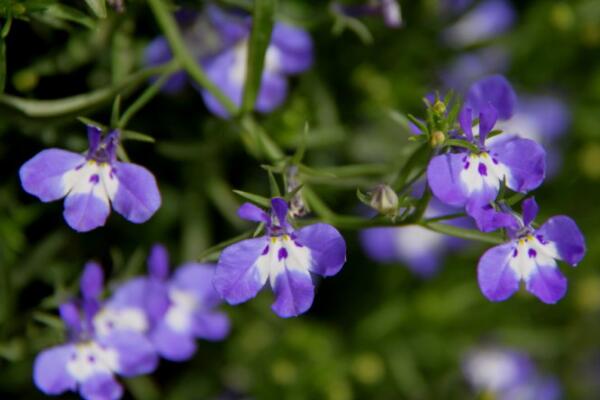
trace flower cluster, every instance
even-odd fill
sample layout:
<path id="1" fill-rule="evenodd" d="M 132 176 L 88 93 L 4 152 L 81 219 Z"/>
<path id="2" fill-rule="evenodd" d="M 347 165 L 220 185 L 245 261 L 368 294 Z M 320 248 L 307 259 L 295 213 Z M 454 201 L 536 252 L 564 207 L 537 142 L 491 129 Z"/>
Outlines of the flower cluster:
<path id="1" fill-rule="evenodd" d="M 209 78 L 237 105 L 241 105 L 243 90 L 246 78 L 248 43 L 252 22 L 251 16 L 241 13 L 227 12 L 214 5 L 208 5 L 203 13 L 198 13 L 188 10 L 182 10 L 176 15 L 183 30 L 187 46 L 206 71 Z M 287 76 L 299 74 L 311 67 L 313 60 L 313 48 L 312 41 L 308 33 L 301 29 L 281 22 L 275 22 L 270 43 L 267 49 L 261 83 L 255 106 L 257 112 L 268 113 L 280 106 L 286 98 L 288 90 Z M 145 58 L 148 65 L 157 65 L 172 59 L 171 51 L 165 38 L 161 36 L 152 41 L 146 50 Z M 228 118 L 228 113 L 214 96 L 204 88 L 199 88 L 208 109 L 217 116 Z M 185 73 L 181 72 L 170 78 L 165 87 L 165 91 L 173 93 L 182 89 L 187 79 Z"/>
<path id="2" fill-rule="evenodd" d="M 528 400 L 542 399 L 547 400 L 556 400 L 561 398 L 561 388 L 556 378 L 542 374 L 528 355 L 516 350 L 495 346 L 484 347 L 471 349 L 464 357 L 462 367 L 464 377 L 475 392 L 483 396 L 503 400 L 515 399 Z"/>
<path id="3" fill-rule="evenodd" d="M 119 286 L 108 300 L 102 301 L 101 296 L 103 289 L 103 272 L 98 264 L 91 262 L 86 265 L 81 280 L 82 298 L 64 303 L 60 307 L 60 315 L 68 330 L 68 343 L 41 352 L 35 360 L 34 371 L 34 380 L 37 387 L 46 394 L 54 395 L 69 391 L 79 391 L 84 399 L 119 399 L 124 391 L 114 376 L 128 377 L 151 373 L 158 365 L 159 356 L 172 361 L 182 361 L 190 358 L 196 350 L 195 339 L 223 340 L 229 334 L 229 319 L 225 314 L 215 309 L 221 301 L 211 284 L 215 266 L 192 263 L 183 264 L 169 279 L 168 274 L 168 256 L 163 246 L 155 245 L 148 260 L 149 272 L 148 277 L 137 277 Z"/>

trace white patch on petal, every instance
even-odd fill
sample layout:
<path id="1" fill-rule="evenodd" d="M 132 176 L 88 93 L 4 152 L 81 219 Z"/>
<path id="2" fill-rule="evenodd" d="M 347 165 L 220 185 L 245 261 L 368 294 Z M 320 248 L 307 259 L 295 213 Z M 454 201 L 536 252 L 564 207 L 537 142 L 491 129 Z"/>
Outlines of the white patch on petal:
<path id="1" fill-rule="evenodd" d="M 288 234 L 276 237 L 270 237 L 268 252 L 257 259 L 256 265 L 262 279 L 270 278 L 270 285 L 274 288 L 277 277 L 286 270 L 299 272 L 306 275 L 310 275 L 310 271 L 312 260 L 309 248 L 296 244 Z"/>
<path id="2" fill-rule="evenodd" d="M 112 167 L 107 163 L 99 163 L 93 160 L 89 160 L 79 168 L 71 170 L 64 174 L 62 178 L 62 185 L 69 193 L 76 194 L 91 194 L 100 200 L 107 204 L 113 199 L 118 189 L 119 184 L 117 178 L 112 172 Z"/>
<path id="3" fill-rule="evenodd" d="M 78 382 L 82 382 L 94 375 L 101 374 L 108 374 L 112 375 L 118 368 L 118 355 L 115 350 L 108 348 L 103 348 L 95 342 L 92 341 L 88 342 L 84 342 L 74 345 L 74 350 L 66 366 L 67 372 Z"/>
<path id="4" fill-rule="evenodd" d="M 503 164 L 496 162 L 486 151 L 479 154 L 470 153 L 469 155 L 465 155 L 462 161 L 463 170 L 459 174 L 460 179 L 466 190 L 468 195 L 476 192 L 480 192 L 487 187 L 498 191 L 501 181 L 505 179 L 509 182 L 511 176 L 509 170 Z"/>
<path id="5" fill-rule="evenodd" d="M 193 315 L 200 305 L 198 297 L 192 292 L 171 288 L 169 291 L 169 297 L 171 304 L 164 317 L 167 324 L 174 332 L 185 333 L 190 332 L 192 325 Z"/>
<path id="6" fill-rule="evenodd" d="M 246 39 L 239 42 L 234 49 L 234 60 L 233 65 L 229 73 L 229 79 L 238 86 L 243 86 L 246 78 L 248 44 L 248 40 Z M 280 51 L 275 46 L 271 45 L 267 49 L 265 56 L 264 71 L 268 73 L 275 73 L 279 71 L 280 65 Z"/>
<path id="7" fill-rule="evenodd" d="M 445 236 L 419 226 L 410 226 L 397 228 L 394 235 L 394 242 L 396 251 L 399 255 L 410 258 L 416 258 L 424 255 L 443 247 L 445 242 Z"/>
<path id="8" fill-rule="evenodd" d="M 503 351 L 490 349 L 488 350 L 481 350 L 471 354 L 466 361 L 465 366 L 465 373 L 472 386 L 478 389 L 496 391 L 504 388 L 508 386 L 518 378 L 520 371 L 519 365 L 511 354 Z"/>
<path id="9" fill-rule="evenodd" d="M 149 324 L 145 314 L 143 311 L 136 308 L 127 308 L 117 309 L 108 307 L 104 307 L 101 311 L 96 314 L 93 320 L 93 325 L 96 333 L 99 337 L 103 337 L 115 331 L 120 331 L 124 330 L 145 333 L 149 328 Z"/>
<path id="10" fill-rule="evenodd" d="M 538 239 L 531 235 L 522 238 L 517 241 L 517 246 L 510 256 L 509 263 L 510 268 L 516 272 L 517 276 L 525 281 L 528 281 L 537 268 L 537 264 L 550 267 L 557 267 L 555 259 L 558 258 L 556 247 L 553 243 L 542 244 Z"/>

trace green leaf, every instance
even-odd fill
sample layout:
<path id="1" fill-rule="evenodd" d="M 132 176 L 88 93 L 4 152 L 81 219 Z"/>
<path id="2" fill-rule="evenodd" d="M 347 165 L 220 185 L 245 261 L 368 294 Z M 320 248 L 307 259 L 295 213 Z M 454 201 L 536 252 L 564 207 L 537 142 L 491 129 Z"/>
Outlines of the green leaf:
<path id="1" fill-rule="evenodd" d="M 99 128 L 103 131 L 106 131 L 107 129 L 108 128 L 104 125 L 98 122 L 86 117 L 80 117 L 82 116 L 78 117 L 77 116 L 77 120 L 87 126 L 88 125 L 94 126 Z"/>
<path id="2" fill-rule="evenodd" d="M 497 234 L 484 233 L 477 230 L 462 228 L 442 223 L 434 222 L 430 223 L 424 222 L 420 224 L 425 228 L 440 233 L 465 239 L 480 241 L 492 244 L 500 244 L 504 243 L 503 238 Z"/>
<path id="3" fill-rule="evenodd" d="M 61 4 L 52 4 L 45 9 L 43 13 L 44 15 L 61 20 L 63 20 L 75 22 L 90 29 L 95 29 L 95 21 L 85 14 L 78 10 L 74 8 Z"/>
<path id="4" fill-rule="evenodd" d="M 121 138 L 124 140 L 129 140 L 145 142 L 150 143 L 155 143 L 155 139 L 153 137 L 143 133 L 131 130 L 123 130 L 121 133 Z"/>
<path id="5" fill-rule="evenodd" d="M 357 187 L 356 194 L 358 199 L 364 204 L 370 207 L 371 207 L 370 203 L 371 201 L 370 197 L 365 193 L 361 192 L 362 191 L 358 188 Z"/>
<path id="6" fill-rule="evenodd" d="M 269 170 L 268 173 L 269 178 L 270 192 L 272 197 L 281 197 L 281 192 L 278 184 L 274 175 L 272 171 Z"/>
<path id="7" fill-rule="evenodd" d="M 92 11 L 98 18 L 106 18 L 107 14 L 106 9 L 106 1 L 104 0 L 85 0 L 85 1 L 88 6 Z"/>
<path id="8" fill-rule="evenodd" d="M 479 152 L 479 148 L 477 146 L 470 142 L 464 140 L 458 139 L 447 139 L 444 144 L 447 146 L 453 146 L 460 147 L 468 149 L 473 152 Z"/>
<path id="9" fill-rule="evenodd" d="M 246 199 L 252 202 L 265 208 L 270 208 L 271 206 L 271 202 L 268 198 L 254 194 L 238 190 L 234 190 L 232 191 L 241 197 Z"/>
<path id="10" fill-rule="evenodd" d="M 260 86 L 266 53 L 271 37 L 274 21 L 273 15 L 274 15 L 276 0 L 255 0 L 253 14 L 253 23 L 248 45 L 246 77 L 241 110 L 244 114 L 253 110 Z"/>
<path id="11" fill-rule="evenodd" d="M 118 123 L 120 117 L 121 101 L 121 96 L 117 95 L 114 100 L 112 108 L 111 117 L 111 125 L 112 127 L 116 127 Z"/>

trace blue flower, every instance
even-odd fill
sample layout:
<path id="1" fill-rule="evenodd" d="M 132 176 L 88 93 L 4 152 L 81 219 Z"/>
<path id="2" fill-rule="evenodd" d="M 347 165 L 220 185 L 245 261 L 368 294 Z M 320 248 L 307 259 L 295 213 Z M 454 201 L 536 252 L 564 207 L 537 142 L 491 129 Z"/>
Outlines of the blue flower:
<path id="1" fill-rule="evenodd" d="M 116 152 L 120 133 L 116 129 L 103 137 L 100 129 L 94 126 L 88 126 L 89 149 L 85 155 L 54 148 L 44 150 L 25 163 L 19 171 L 22 186 L 25 191 L 37 197 L 45 203 L 66 197 L 64 205 L 64 217 L 68 225 L 77 231 L 84 232 L 103 226 L 110 212 L 110 204 L 120 214 L 130 221 L 136 223 L 144 223 L 157 211 L 161 204 L 161 197 L 154 176 L 144 168 L 135 164 L 117 161 Z"/>
<path id="2" fill-rule="evenodd" d="M 143 333 L 147 334 L 160 356 L 171 361 L 182 361 L 191 358 L 196 350 L 196 338 L 214 341 L 224 339 L 229 333 L 230 323 L 226 314 L 215 309 L 222 301 L 212 285 L 215 266 L 190 262 L 180 266 L 169 279 L 169 268 L 168 253 L 162 245 L 154 245 L 148 258 L 149 276 L 136 278 L 129 281 L 118 287 L 108 304 L 112 309 L 119 310 L 134 307 L 144 309 L 149 318 L 149 323 Z"/>
<path id="3" fill-rule="evenodd" d="M 539 187 L 545 176 L 545 151 L 540 145 L 529 139 L 523 139 L 515 135 L 503 134 L 487 139 L 488 134 L 493 130 L 499 115 L 509 119 L 513 114 L 516 102 L 516 96 L 509 83 L 502 76 L 493 76 L 474 85 L 469 92 L 464 106 L 459 115 L 459 123 L 464 134 L 458 137 L 471 143 L 477 150 L 456 150 L 433 157 L 428 166 L 427 172 L 428 182 L 435 196 L 446 204 L 458 207 L 465 206 L 468 214 L 475 219 L 480 230 L 488 231 L 496 228 L 486 225 L 484 209 L 497 198 L 502 181 L 510 190 L 525 193 Z M 473 130 L 473 112 L 479 112 L 477 130 Z"/>
<path id="4" fill-rule="evenodd" d="M 327 224 L 319 223 L 296 230 L 292 228 L 287 219 L 288 211 L 288 204 L 282 198 L 273 198 L 272 203 L 272 210 L 270 214 L 249 203 L 243 204 L 237 212 L 241 218 L 265 224 L 267 231 L 265 236 L 241 241 L 224 249 L 219 259 L 214 279 L 214 287 L 224 299 L 231 304 L 238 304 L 255 297 L 268 280 L 275 293 L 275 301 L 271 308 L 280 317 L 292 317 L 306 312 L 312 304 L 315 290 L 311 273 L 323 276 L 331 276 L 338 273 L 346 261 L 346 247 L 344 239 L 335 228 Z"/>
<path id="5" fill-rule="evenodd" d="M 504 225 L 510 238 L 507 243 L 491 248 L 483 254 L 478 265 L 478 282 L 483 293 L 490 301 L 503 301 L 513 295 L 519 288 L 520 282 L 524 280 L 527 290 L 546 303 L 555 303 L 563 297 L 567 289 L 567 280 L 558 268 L 556 260 L 561 260 L 575 266 L 583 259 L 586 251 L 584 237 L 576 224 L 571 218 L 564 216 L 553 216 L 536 230 L 532 225 L 538 211 L 538 205 L 532 197 L 523 202 L 523 214 L 522 219 L 507 211 L 503 214 L 510 218 Z"/>
<path id="6" fill-rule="evenodd" d="M 102 304 L 99 300 L 103 285 L 103 272 L 98 264 L 91 262 L 86 265 L 81 281 L 82 300 L 63 303 L 60 308 L 60 314 L 68 329 L 69 342 L 43 351 L 37 356 L 34 365 L 34 381 L 37 387 L 46 394 L 54 395 L 69 391 L 79 391 L 84 399 L 119 399 L 124 391 L 114 375 L 129 377 L 150 373 L 157 367 L 158 357 L 150 341 L 143 335 L 139 333 L 147 324 L 147 318 L 143 309 L 132 307 L 116 311 Z"/>
<path id="7" fill-rule="evenodd" d="M 237 105 L 241 105 L 243 89 L 246 77 L 248 41 L 252 24 L 251 17 L 246 14 L 226 12 L 215 6 L 207 6 L 204 14 L 186 14 L 186 19 L 179 18 L 188 48 L 207 72 L 208 77 Z M 310 35 L 302 29 L 279 22 L 275 22 L 270 43 L 266 52 L 262 78 L 255 106 L 256 112 L 269 113 L 281 105 L 287 96 L 288 86 L 287 77 L 306 71 L 313 64 L 313 44 Z M 146 62 L 150 65 L 156 65 L 172 59 L 172 54 L 164 37 L 159 37 L 150 44 L 146 51 Z M 225 118 L 229 117 L 227 112 L 216 98 L 203 88 L 199 88 L 207 107 L 215 115 Z M 169 92 L 175 92 L 181 89 L 187 79 L 183 72 L 172 77 L 164 87 Z"/>

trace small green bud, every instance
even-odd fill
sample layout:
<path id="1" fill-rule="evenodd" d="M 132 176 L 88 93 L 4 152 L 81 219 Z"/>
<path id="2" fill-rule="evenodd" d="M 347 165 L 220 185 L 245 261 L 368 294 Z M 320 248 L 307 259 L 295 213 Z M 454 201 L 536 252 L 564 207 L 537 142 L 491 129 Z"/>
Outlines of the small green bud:
<path id="1" fill-rule="evenodd" d="M 441 131 L 434 131 L 431 135 L 430 139 L 430 143 L 432 147 L 436 147 L 444 143 L 445 139 L 445 134 Z"/>
<path id="2" fill-rule="evenodd" d="M 446 112 L 446 106 L 443 101 L 437 100 L 436 100 L 433 106 L 433 112 L 438 116 L 444 116 Z"/>
<path id="3" fill-rule="evenodd" d="M 390 186 L 382 184 L 378 186 L 373 190 L 370 202 L 370 206 L 382 214 L 387 215 L 395 215 L 399 204 L 399 200 L 397 195 Z"/>

